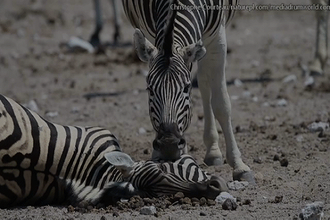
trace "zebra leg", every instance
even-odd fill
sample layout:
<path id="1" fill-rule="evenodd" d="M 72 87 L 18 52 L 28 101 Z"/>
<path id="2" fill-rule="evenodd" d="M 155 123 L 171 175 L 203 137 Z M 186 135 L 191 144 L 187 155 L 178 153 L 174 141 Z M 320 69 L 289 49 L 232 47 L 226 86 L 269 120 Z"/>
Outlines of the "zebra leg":
<path id="1" fill-rule="evenodd" d="M 309 68 L 311 75 L 323 75 L 324 66 L 325 66 L 327 58 L 327 50 L 328 46 L 327 39 L 327 35 L 328 29 L 327 31 L 328 21 L 328 11 L 326 10 L 320 10 L 315 12 L 315 13 L 317 20 L 316 42 L 316 46 L 314 58 L 309 67 Z M 312 0 L 312 4 L 328 5 L 328 0 Z"/>
<path id="2" fill-rule="evenodd" d="M 231 121 L 231 105 L 226 86 L 225 72 L 226 52 L 227 47 L 225 33 L 225 28 L 223 24 L 221 26 L 219 35 L 206 44 L 207 54 L 201 61 L 198 76 L 198 81 L 203 100 L 203 105 L 205 112 L 205 124 L 204 139 L 207 150 L 205 158 L 205 162 L 210 165 L 216 165 L 221 159 L 221 154 L 217 143 L 218 136 L 216 130 L 215 117 L 221 126 L 224 134 L 226 145 L 226 158 L 229 165 L 234 168 L 233 177 L 237 180 L 246 180 L 254 184 L 254 177 L 248 166 L 242 161 L 240 152 L 237 145 L 233 132 Z"/>
<path id="3" fill-rule="evenodd" d="M 118 0 L 111 0 L 113 8 L 114 22 L 114 31 L 115 29 L 113 37 L 114 44 L 117 44 L 118 42 L 118 40 L 120 36 L 120 32 L 121 18 L 119 13 L 119 9 Z"/>
<path id="4" fill-rule="evenodd" d="M 93 0 L 95 13 L 95 29 L 90 39 L 90 43 L 91 43 L 93 47 L 97 47 L 101 44 L 99 35 L 101 31 L 103 26 L 101 10 L 100 5 L 100 0 Z"/>

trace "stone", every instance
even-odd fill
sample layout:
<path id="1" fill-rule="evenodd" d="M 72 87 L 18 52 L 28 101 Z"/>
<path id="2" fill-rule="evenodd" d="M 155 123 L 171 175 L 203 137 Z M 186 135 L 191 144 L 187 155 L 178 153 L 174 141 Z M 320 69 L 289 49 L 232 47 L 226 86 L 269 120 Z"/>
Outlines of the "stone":
<path id="1" fill-rule="evenodd" d="M 287 105 L 287 101 L 285 99 L 281 99 L 277 101 L 277 106 L 282 107 L 288 106 Z"/>
<path id="2" fill-rule="evenodd" d="M 287 83 L 296 82 L 297 80 L 297 76 L 293 74 L 286 76 L 282 81 L 283 83 Z"/>
<path id="3" fill-rule="evenodd" d="M 324 203 L 320 201 L 319 201 L 312 203 L 308 204 L 304 207 L 299 215 L 299 218 L 302 220 L 321 220 L 321 219 L 324 215 L 323 211 Z"/>
<path id="4" fill-rule="evenodd" d="M 283 167 L 287 167 L 289 162 L 288 161 L 286 158 L 284 158 L 280 160 L 280 165 Z"/>
<path id="5" fill-rule="evenodd" d="M 145 206 L 140 209 L 140 214 L 147 215 L 155 215 L 157 212 L 155 206 Z"/>
<path id="6" fill-rule="evenodd" d="M 236 191 L 244 189 L 249 185 L 249 182 L 245 181 L 241 181 L 241 182 L 236 180 L 232 182 L 230 182 L 227 184 L 229 189 L 232 190 Z"/>
<path id="7" fill-rule="evenodd" d="M 236 210 L 237 208 L 237 203 L 230 199 L 226 199 L 224 203 L 222 204 L 222 208 L 225 210 Z"/>
<path id="8" fill-rule="evenodd" d="M 225 200 L 230 199 L 234 201 L 235 202 L 236 202 L 236 198 L 235 198 L 230 194 L 227 192 L 222 192 L 216 197 L 215 201 L 217 201 L 215 202 L 222 205 L 225 201 Z"/>
<path id="9" fill-rule="evenodd" d="M 311 132 L 319 132 L 329 129 L 330 126 L 328 122 L 314 122 L 310 124 L 307 127 L 307 129 Z"/>

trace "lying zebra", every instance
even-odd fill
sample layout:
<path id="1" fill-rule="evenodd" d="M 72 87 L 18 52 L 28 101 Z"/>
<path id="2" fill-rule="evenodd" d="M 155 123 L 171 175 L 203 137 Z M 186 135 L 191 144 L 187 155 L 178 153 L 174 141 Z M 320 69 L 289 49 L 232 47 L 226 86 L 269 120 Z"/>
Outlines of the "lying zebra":
<path id="1" fill-rule="evenodd" d="M 226 189 L 226 185 L 221 178 L 209 175 L 201 169 L 193 158 L 187 155 L 183 155 L 176 162 L 156 163 L 151 161 L 141 162 L 133 162 L 129 156 L 122 152 L 114 135 L 107 130 L 97 127 L 84 127 L 62 126 L 48 122 L 35 113 L 27 109 L 10 99 L 0 95 L 0 207 L 5 207 L 17 205 L 35 205 L 56 204 L 66 201 L 74 205 L 83 201 L 95 205 L 99 203 L 109 204 L 121 198 L 127 198 L 137 195 L 144 197 L 154 197 L 171 194 L 182 191 L 186 196 L 215 198 L 220 192 Z"/>

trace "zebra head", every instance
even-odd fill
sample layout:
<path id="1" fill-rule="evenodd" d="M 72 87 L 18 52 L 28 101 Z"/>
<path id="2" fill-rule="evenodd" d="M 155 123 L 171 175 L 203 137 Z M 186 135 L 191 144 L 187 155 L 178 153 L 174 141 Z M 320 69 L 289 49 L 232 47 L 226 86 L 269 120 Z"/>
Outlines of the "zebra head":
<path id="1" fill-rule="evenodd" d="M 149 113 L 152 124 L 156 132 L 156 137 L 152 144 L 154 149 L 152 157 L 155 160 L 175 160 L 179 158 L 181 154 L 185 152 L 186 143 L 184 137 L 184 132 L 189 126 L 191 119 L 191 72 L 192 62 L 199 60 L 205 55 L 206 50 L 201 41 L 184 47 L 173 46 L 173 34 L 175 14 L 169 15 L 169 23 L 165 29 L 161 40 L 155 39 L 157 47 L 147 40 L 138 28 L 134 35 L 134 42 L 137 53 L 141 60 L 149 63 L 149 72 L 147 78 L 147 89 L 149 93 Z M 158 44 L 157 41 L 163 42 Z"/>
<path id="2" fill-rule="evenodd" d="M 184 196 L 201 198 L 202 197 L 213 199 L 223 191 L 228 191 L 225 180 L 216 176 L 211 176 L 200 168 L 195 160 L 190 155 L 182 155 L 179 159 L 174 162 L 157 163 L 153 161 L 135 162 L 127 154 L 120 152 L 112 152 L 105 154 L 105 158 L 121 172 L 123 177 L 124 183 L 118 183 L 112 191 L 123 193 L 120 197 L 125 197 L 127 198 L 134 195 L 139 195 L 142 197 L 158 197 L 166 195 L 172 195 L 178 192 L 182 192 L 186 195 Z"/>

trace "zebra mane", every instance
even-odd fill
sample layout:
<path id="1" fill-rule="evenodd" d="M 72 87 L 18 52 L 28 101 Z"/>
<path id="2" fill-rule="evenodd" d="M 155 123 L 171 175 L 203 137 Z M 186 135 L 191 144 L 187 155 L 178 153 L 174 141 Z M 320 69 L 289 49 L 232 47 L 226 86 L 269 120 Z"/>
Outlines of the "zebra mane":
<path id="1" fill-rule="evenodd" d="M 173 53 L 172 49 L 173 43 L 174 22 L 177 12 L 178 11 L 174 9 L 176 8 L 171 6 L 172 5 L 177 5 L 178 0 L 171 0 L 169 4 L 169 9 L 167 19 L 167 23 L 164 29 L 164 36 L 163 41 L 162 48 L 166 57 L 170 58 Z M 173 8 L 173 10 L 171 9 Z"/>

